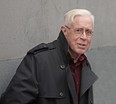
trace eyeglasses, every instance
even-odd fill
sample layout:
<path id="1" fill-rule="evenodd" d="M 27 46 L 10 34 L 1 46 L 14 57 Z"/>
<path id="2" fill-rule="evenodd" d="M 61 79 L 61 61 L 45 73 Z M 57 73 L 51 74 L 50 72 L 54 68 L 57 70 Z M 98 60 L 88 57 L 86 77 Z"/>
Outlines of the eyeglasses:
<path id="1" fill-rule="evenodd" d="M 84 31 L 87 37 L 91 37 L 93 35 L 93 31 L 89 29 L 81 28 L 76 28 L 78 29 L 74 29 L 74 31 L 75 35 L 79 35 L 77 36 L 84 34 Z M 71 28 L 65 25 L 66 28 L 71 29 Z"/>

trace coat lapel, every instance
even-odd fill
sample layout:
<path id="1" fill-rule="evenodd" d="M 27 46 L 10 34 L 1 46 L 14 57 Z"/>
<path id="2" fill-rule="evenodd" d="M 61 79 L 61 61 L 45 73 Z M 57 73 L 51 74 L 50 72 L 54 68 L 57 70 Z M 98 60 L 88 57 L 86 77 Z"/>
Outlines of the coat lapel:
<path id="1" fill-rule="evenodd" d="M 88 64 L 84 64 L 82 69 L 81 76 L 81 84 L 80 97 L 90 88 L 97 79 L 98 78 L 94 72 L 90 69 L 90 65 Z"/>
<path id="2" fill-rule="evenodd" d="M 71 73 L 70 67 L 68 65 L 67 70 L 67 80 L 69 89 L 73 100 L 73 104 L 78 104 L 78 98 L 76 93 L 74 81 Z"/>

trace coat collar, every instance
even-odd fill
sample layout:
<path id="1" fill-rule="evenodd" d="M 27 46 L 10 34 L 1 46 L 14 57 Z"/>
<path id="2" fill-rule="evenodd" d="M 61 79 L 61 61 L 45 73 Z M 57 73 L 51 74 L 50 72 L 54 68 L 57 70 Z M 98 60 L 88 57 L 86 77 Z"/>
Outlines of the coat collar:
<path id="1" fill-rule="evenodd" d="M 94 72 L 92 71 L 90 66 L 88 62 L 87 61 L 87 65 L 86 63 L 84 64 L 83 65 L 82 71 L 81 74 L 81 86 L 80 93 L 80 97 L 91 87 L 98 78 Z"/>
<path id="2" fill-rule="evenodd" d="M 68 49 L 68 44 L 63 32 L 61 30 L 59 36 L 57 40 L 60 48 L 62 52 L 66 55 L 67 55 Z"/>
<path id="3" fill-rule="evenodd" d="M 81 76 L 81 86 L 80 93 L 80 97 L 81 99 L 82 95 L 84 95 L 85 92 L 90 88 L 91 88 L 91 87 L 97 79 L 98 78 L 94 72 L 93 72 L 88 64 L 84 64 L 82 69 Z M 73 100 L 74 104 L 79 104 L 77 103 L 78 101 L 77 94 L 76 93 L 74 81 L 72 76 L 71 71 L 69 66 L 67 66 L 67 80 L 70 92 Z"/>
<path id="4" fill-rule="evenodd" d="M 67 54 L 68 52 L 68 47 L 69 47 L 66 39 L 62 31 L 60 31 L 59 38 L 58 36 L 57 43 L 58 47 L 56 48 L 58 49 L 57 52 L 58 52 L 60 57 L 61 57 L 62 60 L 60 60 L 60 64 L 65 64 L 65 66 L 67 66 L 69 62 L 69 58 Z"/>

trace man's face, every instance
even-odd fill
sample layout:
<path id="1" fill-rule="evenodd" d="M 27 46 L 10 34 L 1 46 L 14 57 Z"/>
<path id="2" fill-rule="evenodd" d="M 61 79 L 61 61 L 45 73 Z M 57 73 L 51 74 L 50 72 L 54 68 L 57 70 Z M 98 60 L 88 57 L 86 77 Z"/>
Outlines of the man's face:
<path id="1" fill-rule="evenodd" d="M 69 47 L 69 51 L 73 57 L 75 57 L 84 53 L 89 49 L 92 37 L 93 25 L 91 18 L 87 16 L 77 16 L 74 18 L 74 22 L 69 26 L 65 26 L 64 34 L 68 42 Z"/>

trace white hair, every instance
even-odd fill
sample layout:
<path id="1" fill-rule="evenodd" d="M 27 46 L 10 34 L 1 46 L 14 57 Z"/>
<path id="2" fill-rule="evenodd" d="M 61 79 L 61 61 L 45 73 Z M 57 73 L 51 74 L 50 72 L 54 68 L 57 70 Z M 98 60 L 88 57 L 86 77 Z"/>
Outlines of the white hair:
<path id="1" fill-rule="evenodd" d="M 92 20 L 94 26 L 94 17 L 91 13 L 91 12 L 85 9 L 74 9 L 69 11 L 64 15 L 64 25 L 71 25 L 69 24 L 73 23 L 75 16 L 90 16 L 90 17 Z"/>

